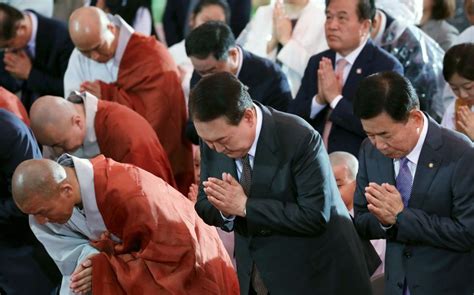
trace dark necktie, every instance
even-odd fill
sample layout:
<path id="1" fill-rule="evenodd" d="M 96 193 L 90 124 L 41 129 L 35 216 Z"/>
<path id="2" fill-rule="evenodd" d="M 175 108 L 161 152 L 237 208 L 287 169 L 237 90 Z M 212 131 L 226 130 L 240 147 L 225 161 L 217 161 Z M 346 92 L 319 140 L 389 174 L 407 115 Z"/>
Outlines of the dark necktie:
<path id="1" fill-rule="evenodd" d="M 410 170 L 408 166 L 409 160 L 409 159 L 405 157 L 400 159 L 400 165 L 399 172 L 396 178 L 396 187 L 397 189 L 400 193 L 405 207 L 408 207 L 408 204 L 410 197 L 412 189 L 413 178 L 411 174 Z"/>
<path id="2" fill-rule="evenodd" d="M 408 203 L 411 195 L 413 179 L 411 172 L 408 166 L 409 159 L 405 157 L 400 159 L 400 165 L 399 172 L 396 178 L 396 189 L 400 192 L 404 206 L 404 207 L 408 207 Z M 403 295 L 410 295 L 410 292 L 408 288 L 408 285 L 405 278 L 404 286 L 403 291 Z"/>
<path id="3" fill-rule="evenodd" d="M 241 158 L 242 166 L 242 171 L 240 179 L 240 183 L 247 197 L 250 197 L 250 192 L 252 176 L 252 169 L 250 163 L 249 155 L 248 154 Z M 259 272 L 254 262 L 252 269 L 251 280 L 251 284 L 257 295 L 267 295 L 268 291 L 264 284 Z"/>

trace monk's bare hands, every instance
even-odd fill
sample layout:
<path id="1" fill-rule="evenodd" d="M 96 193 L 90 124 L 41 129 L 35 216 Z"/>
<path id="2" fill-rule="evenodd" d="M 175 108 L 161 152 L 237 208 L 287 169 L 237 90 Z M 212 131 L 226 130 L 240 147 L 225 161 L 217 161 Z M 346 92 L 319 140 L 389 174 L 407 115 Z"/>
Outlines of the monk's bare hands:
<path id="1" fill-rule="evenodd" d="M 210 203 L 219 210 L 226 216 L 245 216 L 244 211 L 247 202 L 247 198 L 242 187 L 239 182 L 228 173 L 222 173 L 222 179 L 223 180 L 211 177 L 206 181 L 203 182 L 204 187 L 204 191 L 206 194 Z"/>
<path id="2" fill-rule="evenodd" d="M 474 112 L 471 111 L 469 107 L 465 106 L 461 106 L 458 110 L 458 119 L 459 117 L 458 123 L 461 129 L 460 131 L 466 134 L 470 139 L 474 141 Z"/>
<path id="3" fill-rule="evenodd" d="M 404 205 L 400 194 L 395 186 L 385 183 L 381 185 L 374 183 L 370 183 L 365 189 L 365 196 L 368 203 L 367 207 L 370 212 L 378 219 L 381 224 L 386 225 L 391 225 L 395 224 L 396 220 L 396 216 L 404 209 Z"/>
<path id="4" fill-rule="evenodd" d="M 32 67 L 32 63 L 30 59 L 24 50 L 18 50 L 16 51 L 6 51 L 4 56 L 5 70 L 11 74 L 15 78 L 23 80 L 27 80 L 31 71 Z"/>
<path id="5" fill-rule="evenodd" d="M 92 263 L 91 258 L 98 254 L 94 254 L 89 256 L 83 261 L 77 267 L 71 276 L 70 281 L 70 286 L 71 290 L 75 293 L 81 294 L 85 294 L 92 290 Z"/>
<path id="6" fill-rule="evenodd" d="M 84 81 L 80 86 L 80 91 L 82 92 L 86 91 L 90 93 L 99 99 L 101 98 L 101 91 L 100 82 L 97 80 L 93 81 Z"/>

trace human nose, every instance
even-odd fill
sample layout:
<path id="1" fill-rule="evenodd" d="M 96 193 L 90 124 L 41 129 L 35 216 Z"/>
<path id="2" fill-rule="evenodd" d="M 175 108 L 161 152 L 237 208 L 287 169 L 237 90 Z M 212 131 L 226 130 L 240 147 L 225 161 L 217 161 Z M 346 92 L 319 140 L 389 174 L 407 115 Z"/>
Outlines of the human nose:
<path id="1" fill-rule="evenodd" d="M 225 147 L 222 145 L 218 143 L 214 143 L 214 150 L 215 148 L 216 152 L 221 153 L 225 150 Z"/>

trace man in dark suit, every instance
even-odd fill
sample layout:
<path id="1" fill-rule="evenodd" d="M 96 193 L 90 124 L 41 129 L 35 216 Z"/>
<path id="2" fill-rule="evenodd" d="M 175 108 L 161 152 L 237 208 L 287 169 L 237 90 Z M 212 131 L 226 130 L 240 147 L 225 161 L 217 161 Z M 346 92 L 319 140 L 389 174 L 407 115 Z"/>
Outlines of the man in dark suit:
<path id="1" fill-rule="evenodd" d="M 328 157 L 319 135 L 301 118 L 272 109 L 252 101 L 245 87 L 234 75 L 223 72 L 204 77 L 191 92 L 189 104 L 190 115 L 202 140 L 201 149 L 201 186 L 195 209 L 206 223 L 235 233 L 235 254 L 241 294 L 371 294 L 367 268 L 364 261 L 360 242 L 349 215 L 339 194 Z"/>
<path id="2" fill-rule="evenodd" d="M 376 72 L 393 70 L 403 74 L 403 69 L 400 63 L 386 52 L 373 44 L 369 39 L 369 33 L 372 19 L 375 13 L 374 0 L 330 0 L 327 1 L 325 29 L 326 38 L 330 49 L 312 57 L 309 62 L 302 80 L 302 84 L 295 99 L 289 107 L 289 111 L 300 116 L 309 122 L 321 135 L 329 153 L 336 151 L 345 151 L 357 156 L 360 144 L 365 137 L 360 122 L 352 113 L 352 99 L 358 84 L 365 77 Z"/>
<path id="3" fill-rule="evenodd" d="M 30 129 L 18 118 L 14 114 L 0 108 L 0 230 L 0 294 L 50 294 L 55 287 L 60 281 L 60 273 L 42 246 L 35 238 L 29 227 L 28 217 L 19 210 L 12 199 L 11 188 L 11 178 L 16 167 L 25 160 L 35 158 L 41 158 L 40 150 Z"/>
<path id="4" fill-rule="evenodd" d="M 0 26 L 7 29 L 0 30 L 0 47 L 6 49 L 0 56 L 0 85 L 14 93 L 21 91 L 21 99 L 27 111 L 36 98 L 43 95 L 51 95 L 64 96 L 63 89 L 63 78 L 73 46 L 65 23 L 38 14 L 32 11 L 26 11 L 22 12 L 6 4 L 0 3 Z"/>
<path id="5" fill-rule="evenodd" d="M 256 56 L 236 45 L 234 36 L 229 28 L 225 23 L 219 22 L 207 22 L 193 30 L 186 39 L 186 53 L 190 57 L 194 70 L 191 80 L 190 88 L 192 89 L 202 77 L 213 73 L 225 71 L 234 75 L 245 85 L 249 88 L 249 92 L 252 98 L 266 105 L 281 111 L 286 111 L 289 103 L 292 99 L 291 92 L 287 78 L 278 65 L 267 59 Z M 198 144 L 198 138 L 195 130 L 188 125 L 187 133 L 193 143 Z"/>
<path id="6" fill-rule="evenodd" d="M 189 29 L 189 24 L 190 16 L 194 8 L 198 2 L 198 0 L 167 0 L 162 21 L 167 45 L 170 46 L 184 39 Z M 250 20 L 251 6 L 251 0 L 227 0 L 231 11 L 230 25 L 235 36 L 238 36 Z"/>
<path id="7" fill-rule="evenodd" d="M 421 294 L 440 295 L 448 294 L 471 295 L 474 291 L 474 171 L 472 167 L 474 160 L 474 148 L 469 139 L 460 133 L 443 128 L 427 115 L 419 110 L 419 103 L 415 90 L 408 80 L 396 73 L 388 72 L 374 75 L 361 82 L 354 101 L 354 113 L 361 118 L 362 125 L 368 136 L 361 147 L 354 205 L 356 226 L 360 234 L 369 239 L 387 238 L 385 273 L 385 295 Z"/>

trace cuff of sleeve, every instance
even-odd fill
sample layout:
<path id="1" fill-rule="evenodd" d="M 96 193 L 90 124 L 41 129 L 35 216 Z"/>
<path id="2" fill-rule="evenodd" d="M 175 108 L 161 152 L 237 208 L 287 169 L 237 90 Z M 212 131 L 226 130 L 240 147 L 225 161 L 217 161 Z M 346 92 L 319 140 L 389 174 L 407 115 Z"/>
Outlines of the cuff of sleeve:
<path id="1" fill-rule="evenodd" d="M 227 217 L 224 216 L 222 212 L 219 211 L 219 212 L 221 216 L 225 223 L 226 222 L 230 222 L 235 220 L 236 216 L 234 215 Z"/>
<path id="2" fill-rule="evenodd" d="M 336 96 L 330 104 L 330 107 L 333 109 L 335 109 L 337 105 L 343 97 L 342 95 L 337 95 L 339 96 Z"/>
<path id="3" fill-rule="evenodd" d="M 310 119 L 314 119 L 319 112 L 324 109 L 327 105 L 319 104 L 316 100 L 317 93 L 312 99 L 310 115 Z"/>

